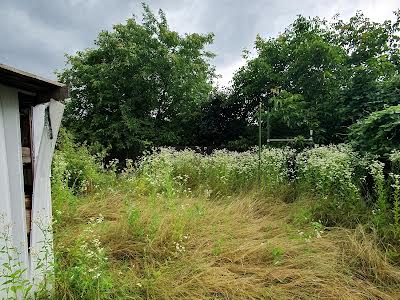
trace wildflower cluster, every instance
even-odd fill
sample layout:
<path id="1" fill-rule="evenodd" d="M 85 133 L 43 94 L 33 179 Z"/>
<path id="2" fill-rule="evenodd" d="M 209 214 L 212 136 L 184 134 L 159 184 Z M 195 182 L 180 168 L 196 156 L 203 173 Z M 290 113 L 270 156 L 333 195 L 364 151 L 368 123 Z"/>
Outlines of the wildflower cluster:
<path id="1" fill-rule="evenodd" d="M 331 146 L 317 147 L 305 151 L 298 155 L 297 160 L 298 169 L 301 180 L 309 184 L 310 187 L 316 192 L 322 195 L 335 195 L 339 197 L 347 198 L 349 197 L 354 198 L 358 197 L 358 188 L 355 183 L 354 176 L 354 164 L 357 159 L 357 155 L 351 148 L 346 145 L 333 145 Z"/>
<path id="2" fill-rule="evenodd" d="M 185 244 L 188 240 L 189 239 L 189 235 L 183 235 L 178 241 L 174 241 L 173 243 L 175 247 L 175 256 L 177 256 L 185 253 L 186 252 L 186 248 Z"/>
<path id="3" fill-rule="evenodd" d="M 138 195 L 146 195 L 154 207 L 152 215 L 143 215 L 138 207 L 133 207 L 129 214 L 128 221 L 133 234 L 138 238 L 153 241 L 162 221 L 158 209 L 169 211 L 177 211 L 177 195 L 183 195 L 190 197 L 202 196 L 210 199 L 221 196 L 229 197 L 237 193 L 249 191 L 255 188 L 262 193 L 281 196 L 290 203 L 303 194 L 308 198 L 315 199 L 309 207 L 305 208 L 308 222 L 319 219 L 325 225 L 339 225 L 352 226 L 361 222 L 368 222 L 373 228 L 393 226 L 398 228 L 400 220 L 399 187 L 399 152 L 394 151 L 390 156 L 391 166 L 387 166 L 367 156 L 363 156 L 356 152 L 348 145 L 332 145 L 309 148 L 299 152 L 289 148 L 262 148 L 260 160 L 257 148 L 242 152 L 218 150 L 209 155 L 204 155 L 194 150 L 178 151 L 172 148 L 155 149 L 150 153 L 146 153 L 139 161 L 127 160 L 126 165 L 119 177 L 119 187 Z M 107 172 L 116 173 L 118 162 L 115 160 L 99 167 L 95 160 L 88 160 L 88 164 L 95 164 L 92 169 L 78 161 L 77 152 L 67 149 L 67 155 L 64 150 L 57 153 L 53 168 L 53 192 L 56 191 L 56 199 L 63 199 L 57 191 L 57 182 L 68 190 L 75 180 L 82 186 L 87 186 L 84 182 L 90 182 L 89 186 L 94 186 L 104 181 L 106 189 L 110 187 L 111 178 L 116 178 L 115 174 L 109 177 Z M 183 232 L 179 229 L 172 240 L 177 241 L 173 246 L 176 253 L 184 253 L 186 246 L 175 238 Z M 200 207 L 191 211 L 194 216 L 200 216 L 204 213 Z M 176 221 L 178 228 L 185 217 L 180 216 Z M 97 247 L 87 239 L 86 247 Z M 391 168 L 390 175 L 383 172 Z M 101 170 L 93 173 L 89 170 Z M 98 174 L 102 179 L 96 180 Z M 59 208 L 55 205 L 56 213 Z"/>
<path id="4" fill-rule="evenodd" d="M 57 265 L 58 276 L 63 278 L 77 291 L 79 291 L 81 298 L 90 299 L 92 295 L 96 295 L 101 292 L 107 292 L 112 286 L 112 281 L 109 275 L 108 269 L 109 265 L 105 249 L 102 246 L 99 235 L 95 231 L 96 227 L 103 222 L 104 218 L 101 215 L 96 218 L 91 218 L 83 232 L 77 239 L 75 245 L 71 248 L 65 249 L 68 257 L 69 264 L 66 266 Z M 60 256 L 59 260 L 66 260 L 62 259 Z"/>
<path id="5" fill-rule="evenodd" d="M 188 194 L 192 193 L 194 189 L 200 189 L 219 194 L 229 194 L 233 192 L 249 189 L 257 184 L 259 160 L 256 149 L 242 153 L 223 150 L 217 150 L 211 155 L 202 155 L 192 150 L 176 151 L 171 148 L 163 148 L 151 155 L 144 157 L 139 164 L 139 176 L 145 179 L 146 183 L 154 190 L 165 195 L 174 195 L 179 192 Z M 271 189 L 282 184 L 288 180 L 291 170 L 289 170 L 287 162 L 290 157 L 294 155 L 294 150 L 287 148 L 280 149 L 276 148 L 264 148 L 261 153 L 260 175 L 263 189 Z"/>
<path id="6" fill-rule="evenodd" d="M 306 189 L 313 191 L 313 193 L 318 195 L 318 201 L 314 207 L 314 217 L 332 225 L 340 223 L 350 225 L 356 222 L 364 215 L 363 210 L 364 205 L 361 197 L 359 184 L 360 180 L 356 175 L 356 171 L 361 160 L 357 153 L 352 150 L 348 145 L 333 145 L 318 147 L 306 150 L 297 156 L 298 178 L 298 183 Z"/>

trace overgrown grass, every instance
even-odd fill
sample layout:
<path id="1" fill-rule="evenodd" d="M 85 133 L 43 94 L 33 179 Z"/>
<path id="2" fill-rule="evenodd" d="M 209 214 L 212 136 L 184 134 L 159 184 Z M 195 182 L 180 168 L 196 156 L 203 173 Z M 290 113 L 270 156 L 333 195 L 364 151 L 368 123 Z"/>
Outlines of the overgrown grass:
<path id="1" fill-rule="evenodd" d="M 400 269 L 392 264 L 397 254 L 395 247 L 384 242 L 390 239 L 395 244 L 398 221 L 398 183 L 394 167 L 390 177 L 383 175 L 381 165 L 369 158 L 361 157 L 346 146 L 318 147 L 299 153 L 289 149 L 263 149 L 259 187 L 257 154 L 253 151 L 241 153 L 222 151 L 206 156 L 188 150 L 177 152 L 171 149 L 164 149 L 145 156 L 137 165 L 128 160 L 127 166 L 119 176 L 115 175 L 114 164 L 107 168 L 91 157 L 85 146 L 76 147 L 72 143 L 70 148 L 63 147 L 56 156 L 54 166 L 53 188 L 55 208 L 56 299 L 400 299 Z M 373 188 L 368 200 L 363 191 L 368 176 L 372 177 Z M 78 161 L 81 172 L 69 172 L 78 157 L 84 158 Z"/>
<path id="2" fill-rule="evenodd" d="M 162 196 L 149 200 L 148 196 L 109 192 L 107 196 L 100 194 L 87 197 L 78 207 L 68 226 L 57 228 L 56 242 L 57 272 L 56 299 L 285 299 L 397 299 L 400 295 L 400 271 L 390 264 L 370 234 L 366 234 L 363 229 L 351 230 L 325 228 L 322 224 L 304 218 L 301 208 L 308 203 L 299 202 L 287 204 L 275 198 L 265 198 L 255 193 L 234 196 L 228 199 L 211 200 L 207 198 L 180 196 L 171 201 Z"/>

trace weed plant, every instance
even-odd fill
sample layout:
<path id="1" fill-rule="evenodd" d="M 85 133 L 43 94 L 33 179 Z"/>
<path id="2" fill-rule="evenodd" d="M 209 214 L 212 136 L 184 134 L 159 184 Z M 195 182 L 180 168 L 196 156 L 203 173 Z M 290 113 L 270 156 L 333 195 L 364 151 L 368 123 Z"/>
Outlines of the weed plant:
<path id="1" fill-rule="evenodd" d="M 316 294 L 333 299 L 360 296 L 354 299 L 393 299 L 400 297 L 400 272 L 390 264 L 387 257 L 394 258 L 399 229 L 399 175 L 394 155 L 390 175 L 385 174 L 383 164 L 369 157 L 361 156 L 346 145 L 315 147 L 298 152 L 289 148 L 263 148 L 261 154 L 260 174 L 257 148 L 242 153 L 219 150 L 210 155 L 203 155 L 192 150 L 177 151 L 171 148 L 158 149 L 145 155 L 136 163 L 129 159 L 120 174 L 115 173 L 116 162 L 104 166 L 84 145 L 76 146 L 71 142 L 70 146 L 59 147 L 53 166 L 53 190 L 55 225 L 55 273 L 56 299 L 277 299 L 315 299 Z M 371 199 L 366 199 L 361 190 L 367 176 L 372 177 Z M 331 229 L 330 225 L 352 227 L 357 229 Z M 389 257 L 376 245 L 388 245 L 389 240 L 392 246 L 384 249 Z M 294 195 L 289 203 L 283 203 L 289 191 Z"/>

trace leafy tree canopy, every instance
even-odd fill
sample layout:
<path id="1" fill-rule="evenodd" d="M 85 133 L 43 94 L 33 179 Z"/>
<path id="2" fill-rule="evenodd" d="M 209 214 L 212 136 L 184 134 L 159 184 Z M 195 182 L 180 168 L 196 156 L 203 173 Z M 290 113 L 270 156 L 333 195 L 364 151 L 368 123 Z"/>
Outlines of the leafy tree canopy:
<path id="1" fill-rule="evenodd" d="M 264 39 L 258 36 L 255 42 L 255 56 L 245 52 L 246 64 L 235 73 L 233 80 L 232 102 L 240 106 L 237 112 L 239 118 L 254 118 L 260 100 L 271 109 L 272 132 L 281 136 L 292 136 L 313 128 L 318 142 L 339 142 L 345 140 L 348 126 L 372 112 L 382 109 L 386 106 L 399 103 L 400 87 L 399 73 L 400 69 L 399 35 L 400 29 L 400 12 L 395 12 L 397 20 L 380 23 L 372 22 L 359 12 L 347 22 L 336 17 L 332 23 L 316 18 L 311 19 L 300 16 L 281 34 L 277 38 Z"/>
<path id="2" fill-rule="evenodd" d="M 157 16 L 144 4 L 143 20 L 139 22 L 134 18 L 128 19 L 126 24 L 115 25 L 112 31 L 104 31 L 99 34 L 94 47 L 68 56 L 68 67 L 59 74 L 61 80 L 71 85 L 71 99 L 66 112 L 66 126 L 75 133 L 77 140 L 112 148 L 109 156 L 120 158 L 135 157 L 150 146 L 210 146 L 214 148 L 227 147 L 234 150 L 247 149 L 257 143 L 258 106 L 260 101 L 264 104 L 263 120 L 266 121 L 266 109 L 270 110 L 271 137 L 295 137 L 308 136 L 309 129 L 313 129 L 317 143 L 335 143 L 353 140 L 359 149 L 382 136 L 392 136 L 396 121 L 389 118 L 385 108 L 400 105 L 400 11 L 395 12 L 395 21 L 373 22 L 360 12 L 345 22 L 336 16 L 331 22 L 318 18 L 307 18 L 300 16 L 282 33 L 272 38 L 256 37 L 254 53 L 244 51 L 245 65 L 235 72 L 231 88 L 213 91 L 214 67 L 209 63 L 213 55 L 205 49 L 213 42 L 213 34 L 191 34 L 181 35 L 169 28 L 165 14 L 160 10 Z M 376 139 L 360 133 L 380 115 L 379 119 L 390 123 L 378 125 L 379 129 L 367 129 L 378 134 Z M 386 147 L 395 147 L 389 143 Z"/>
<path id="3" fill-rule="evenodd" d="M 111 146 L 111 156 L 121 158 L 134 157 L 150 145 L 177 145 L 184 143 L 191 128 L 192 119 L 200 109 L 202 104 L 208 97 L 215 76 L 214 69 L 208 61 L 214 56 L 205 47 L 213 42 L 213 34 L 187 34 L 183 36 L 169 28 L 165 14 L 161 9 L 157 16 L 144 4 L 143 22 L 139 22 L 134 18 L 128 19 L 126 23 L 115 25 L 112 31 L 102 31 L 95 42 L 96 47 L 84 50 L 67 57 L 69 66 L 59 74 L 60 80 L 71 85 L 71 100 L 67 106 L 65 122 L 80 141 L 98 142 L 104 146 Z"/>

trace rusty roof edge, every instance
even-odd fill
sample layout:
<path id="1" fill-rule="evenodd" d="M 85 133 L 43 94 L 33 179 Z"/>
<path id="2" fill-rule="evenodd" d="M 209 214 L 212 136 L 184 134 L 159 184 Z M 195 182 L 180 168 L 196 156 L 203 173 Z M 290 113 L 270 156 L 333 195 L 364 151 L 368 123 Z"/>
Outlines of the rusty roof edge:
<path id="1" fill-rule="evenodd" d="M 50 80 L 40 76 L 24 71 L 20 70 L 10 66 L 0 63 L 0 69 L 13 73 L 17 76 L 27 77 L 32 79 L 36 80 L 58 87 L 65 87 L 66 85 L 62 83 L 52 80 Z"/>

